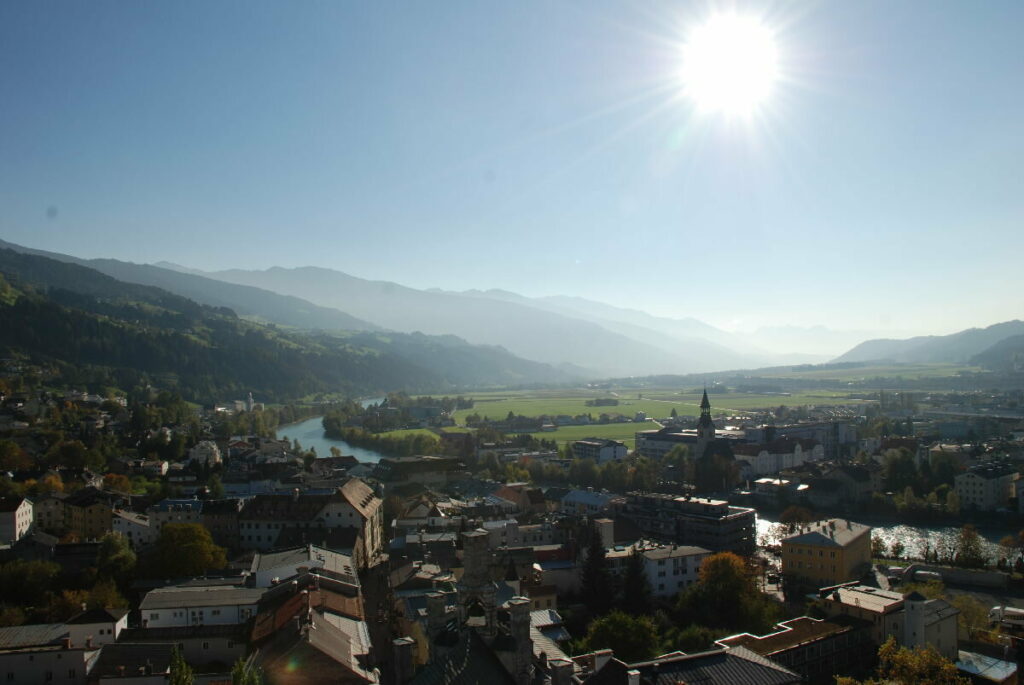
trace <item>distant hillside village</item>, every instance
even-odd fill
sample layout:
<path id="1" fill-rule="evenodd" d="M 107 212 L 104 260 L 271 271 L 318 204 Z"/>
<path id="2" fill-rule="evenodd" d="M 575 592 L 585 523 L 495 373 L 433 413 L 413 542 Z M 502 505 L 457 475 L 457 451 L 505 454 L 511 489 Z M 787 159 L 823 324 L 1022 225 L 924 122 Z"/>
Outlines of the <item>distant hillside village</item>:
<path id="1" fill-rule="evenodd" d="M 832 683 L 837 675 L 863 679 L 913 666 L 979 682 L 1017 682 L 1017 613 L 985 604 L 972 591 L 1016 597 L 1024 569 L 1024 535 L 1004 540 L 994 556 L 973 527 L 999 523 L 1024 529 L 1024 498 L 1018 492 L 1024 422 L 1012 412 L 963 411 L 951 396 L 940 414 L 925 416 L 895 396 L 862 406 L 715 416 L 711 393 L 703 392 L 697 417 L 628 417 L 638 424 L 632 450 L 624 441 L 593 437 L 558 443 L 546 436 L 545 424 L 588 425 L 589 415 L 533 418 L 525 434 L 517 416 L 485 421 L 469 398 L 390 398 L 365 407 L 352 402 L 326 407 L 264 406 L 253 397 L 203 410 L 150 387 L 124 396 L 4 388 L 0 398 L 0 667 L 8 682 L 78 685 L 98 683 L 430 683 L 649 685 L 665 683 Z M 319 454 L 276 436 L 278 426 L 323 413 L 326 432 L 373 442 L 391 430 L 427 427 L 432 436 L 415 438 L 431 453 L 384 455 L 374 463 L 341 453 Z M 873 526 L 924 521 L 960 527 L 955 537 L 918 553 L 873 535 Z M 473 410 L 471 430 L 452 431 L 455 410 Z"/>

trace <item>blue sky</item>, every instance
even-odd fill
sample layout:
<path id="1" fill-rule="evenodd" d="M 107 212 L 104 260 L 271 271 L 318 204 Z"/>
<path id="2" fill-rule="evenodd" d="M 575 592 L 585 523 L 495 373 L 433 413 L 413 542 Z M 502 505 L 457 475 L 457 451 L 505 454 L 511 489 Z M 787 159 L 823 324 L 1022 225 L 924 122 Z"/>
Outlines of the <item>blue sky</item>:
<path id="1" fill-rule="evenodd" d="M 0 238 L 45 249 L 141 262 L 168 260 L 203 269 L 317 265 L 418 287 L 510 289 L 527 295 L 572 294 L 739 329 L 765 325 L 825 325 L 837 328 L 942 333 L 1022 316 L 1024 208 L 1024 2 L 732 3 L 727 7 L 759 18 L 775 32 L 784 78 L 756 120 L 744 122 L 699 113 L 679 92 L 675 77 L 685 34 L 724 4 L 581 2 L 361 2 L 11 2 L 0 4 Z"/>

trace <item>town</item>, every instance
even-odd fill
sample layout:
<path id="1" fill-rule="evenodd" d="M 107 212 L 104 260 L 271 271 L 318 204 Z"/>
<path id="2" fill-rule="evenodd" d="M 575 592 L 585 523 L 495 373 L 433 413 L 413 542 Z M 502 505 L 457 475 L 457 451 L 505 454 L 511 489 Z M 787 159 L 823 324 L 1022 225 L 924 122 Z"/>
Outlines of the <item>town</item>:
<path id="1" fill-rule="evenodd" d="M 1024 493 L 1016 491 L 1024 450 L 1024 419 L 1016 409 L 1019 394 L 878 393 L 843 404 L 716 411 L 713 399 L 729 400 L 728 388 L 704 389 L 692 414 L 681 404 L 664 417 L 616 413 L 644 400 L 577 400 L 603 415 L 482 418 L 488 401 L 395 394 L 371 402 L 274 407 L 247 399 L 203 409 L 153 389 L 129 397 L 29 389 L 23 367 L 8 364 L 0 416 L 0 539 L 0 669 L 10 681 L 81 684 L 127 678 L 139 683 L 307 682 L 382 683 L 534 682 L 647 684 L 667 676 L 676 682 L 827 683 L 916 665 L 929 683 L 959 674 L 976 682 L 1016 683 L 1019 632 L 1024 626 L 1024 530 L 993 541 L 988 531 L 1024 529 Z M 373 462 L 276 437 L 300 421 L 322 423 L 327 436 L 343 436 L 392 451 Z M 559 427 L 613 426 L 634 432 L 630 443 L 600 436 L 559 441 Z"/>

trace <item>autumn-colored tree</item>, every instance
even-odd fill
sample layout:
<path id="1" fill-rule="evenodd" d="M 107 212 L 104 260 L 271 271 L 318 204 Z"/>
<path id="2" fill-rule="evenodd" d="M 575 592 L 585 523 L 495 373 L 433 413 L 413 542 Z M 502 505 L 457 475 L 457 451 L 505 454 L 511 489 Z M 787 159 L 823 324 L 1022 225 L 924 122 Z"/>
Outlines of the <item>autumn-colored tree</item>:
<path id="1" fill-rule="evenodd" d="M 18 444 L 10 440 L 0 440 L 0 471 L 16 471 L 30 469 L 33 465 L 32 459 L 29 456 Z"/>
<path id="2" fill-rule="evenodd" d="M 162 527 L 153 555 L 150 560 L 149 575 L 159 577 L 189 577 L 203 574 L 208 570 L 224 568 L 227 564 L 225 549 L 214 544 L 209 530 L 200 524 L 190 523 L 170 523 Z"/>
<path id="3" fill-rule="evenodd" d="M 126 476 L 121 474 L 107 473 L 103 479 L 103 487 L 108 490 L 129 494 L 132 492 L 132 485 L 130 479 Z"/>
<path id="4" fill-rule="evenodd" d="M 679 623 L 685 625 L 692 623 L 717 628 L 726 628 L 738 631 L 760 632 L 769 629 L 776 619 L 780 609 L 758 590 L 756 576 L 742 557 L 730 552 L 722 552 L 708 556 L 701 564 L 698 582 L 686 589 L 680 596 L 677 608 Z"/>

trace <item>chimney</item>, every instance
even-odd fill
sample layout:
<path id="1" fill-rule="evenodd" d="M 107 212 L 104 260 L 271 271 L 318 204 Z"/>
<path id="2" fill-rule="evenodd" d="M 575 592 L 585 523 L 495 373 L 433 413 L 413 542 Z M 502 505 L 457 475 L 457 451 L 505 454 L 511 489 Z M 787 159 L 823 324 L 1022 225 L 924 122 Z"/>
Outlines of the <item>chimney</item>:
<path id="1" fill-rule="evenodd" d="M 393 640 L 394 665 L 393 680 L 393 685 L 404 685 L 413 677 L 413 654 L 416 642 L 410 637 L 401 637 Z"/>
<path id="2" fill-rule="evenodd" d="M 568 659 L 552 659 L 548 661 L 550 669 L 552 685 L 571 685 L 574 669 L 573 662 Z"/>
<path id="3" fill-rule="evenodd" d="M 93 635 L 92 637 L 91 635 L 86 637 L 85 642 L 85 648 L 88 649 L 92 649 L 93 645 Z"/>
<path id="4" fill-rule="evenodd" d="M 510 632 L 516 644 L 514 677 L 518 685 L 529 685 L 533 658 L 533 644 L 530 632 L 531 623 L 530 616 L 530 601 L 524 597 L 515 597 L 509 600 L 510 622 Z"/>
<path id="5" fill-rule="evenodd" d="M 66 637 L 62 638 L 62 645 L 63 649 L 71 649 L 72 646 L 72 642 L 70 637 Z"/>
<path id="6" fill-rule="evenodd" d="M 426 594 L 427 606 L 427 619 L 428 635 L 431 640 L 444 628 L 446 621 L 445 611 L 446 607 L 445 597 L 442 593 L 434 592 Z"/>
<path id="7" fill-rule="evenodd" d="M 628 685 L 640 685 L 640 670 L 632 669 L 627 672 L 627 681 Z"/>

